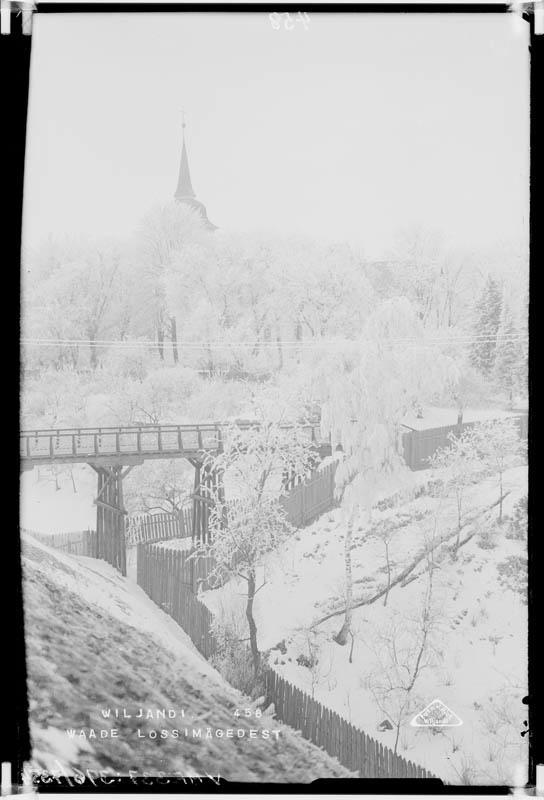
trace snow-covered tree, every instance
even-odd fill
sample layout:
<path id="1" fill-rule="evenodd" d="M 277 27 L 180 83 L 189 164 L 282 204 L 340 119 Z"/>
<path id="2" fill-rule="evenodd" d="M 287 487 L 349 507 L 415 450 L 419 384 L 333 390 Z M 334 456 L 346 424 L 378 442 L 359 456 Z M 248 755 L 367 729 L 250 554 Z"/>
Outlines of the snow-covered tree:
<path id="1" fill-rule="evenodd" d="M 22 395 L 21 412 L 23 428 L 68 428 L 85 426 L 88 422 L 86 408 L 86 402 L 88 391 L 88 384 L 77 371 L 70 369 L 60 370 L 50 369 L 43 372 L 38 379 L 28 383 Z"/>
<path id="2" fill-rule="evenodd" d="M 291 308 L 293 321 L 301 324 L 311 339 L 341 335 L 351 336 L 359 333 L 373 303 L 374 292 L 365 274 L 360 257 L 344 244 L 321 246 L 299 240 L 290 240 L 288 253 L 283 256 L 283 264 L 286 269 L 283 283 L 284 305 Z"/>
<path id="3" fill-rule="evenodd" d="M 491 376 L 495 362 L 497 343 L 497 335 L 500 329 L 502 305 L 502 293 L 499 284 L 490 274 L 474 307 L 474 315 L 472 332 L 473 338 L 470 349 L 470 358 L 472 365 L 486 377 Z"/>
<path id="4" fill-rule="evenodd" d="M 513 315 L 507 303 L 505 303 L 502 311 L 501 322 L 497 337 L 496 355 L 493 372 L 494 379 L 498 387 L 506 394 L 510 407 L 513 406 L 515 392 L 519 390 L 523 384 L 524 358 L 523 348 L 520 333 L 514 321 Z"/>
<path id="5" fill-rule="evenodd" d="M 396 532 L 398 529 L 391 520 L 382 520 L 373 526 L 373 534 L 382 544 L 384 548 L 384 553 L 387 578 L 387 582 L 383 605 L 387 605 L 388 598 L 391 585 L 391 570 L 392 566 L 391 555 L 391 544 Z"/>
<path id="6" fill-rule="evenodd" d="M 435 310 L 443 249 L 442 237 L 438 232 L 427 230 L 420 226 L 400 231 L 393 242 L 390 255 L 395 261 L 397 266 L 396 275 L 397 291 L 409 299 L 413 306 L 419 318 L 424 325 L 430 322 L 436 325 Z"/>
<path id="7" fill-rule="evenodd" d="M 112 332 L 120 333 L 127 330 L 130 313 L 130 294 L 133 283 L 127 279 L 127 265 L 123 244 L 111 239 L 92 243 L 83 240 L 55 246 L 54 257 L 39 265 L 37 270 L 31 269 L 25 283 L 23 309 L 23 322 L 25 333 L 31 337 L 57 339 L 61 342 L 53 346 L 59 355 L 53 357 L 58 368 L 78 366 L 79 348 L 76 340 L 81 339 L 88 343 L 91 368 L 95 369 L 105 348 L 97 341 Z"/>
<path id="8" fill-rule="evenodd" d="M 418 685 L 424 672 L 439 663 L 437 643 L 442 624 L 443 615 L 438 605 L 434 602 L 432 592 L 432 569 L 428 574 L 428 581 L 425 593 L 420 606 L 413 614 L 396 612 L 391 613 L 387 626 L 374 630 L 372 639 L 376 656 L 376 668 L 366 679 L 378 707 L 392 722 L 395 735 L 393 752 L 397 753 L 401 729 L 421 706 L 421 700 L 416 694 Z"/>
<path id="9" fill-rule="evenodd" d="M 344 456 L 336 472 L 337 491 L 345 515 L 346 533 L 344 547 L 346 585 L 346 609 L 344 623 L 336 638 L 339 644 L 346 644 L 351 625 L 353 594 L 351 574 L 351 551 L 354 519 L 362 515 L 368 517 L 373 503 L 380 492 L 402 487 L 407 472 L 401 450 L 401 421 L 416 402 L 427 403 L 434 394 L 441 392 L 452 367 L 451 361 L 426 342 L 422 323 L 407 298 L 397 298 L 383 302 L 368 319 L 361 338 L 347 354 L 338 353 L 323 362 L 322 402 L 322 432 L 331 436 L 333 447 L 342 444 Z"/>
<path id="10" fill-rule="evenodd" d="M 456 502 L 457 516 L 457 535 L 455 547 L 457 553 L 462 525 L 462 518 L 466 489 L 472 483 L 474 471 L 481 462 L 478 444 L 478 439 L 473 428 L 467 428 L 458 437 L 450 433 L 449 437 L 450 443 L 448 447 L 439 449 L 432 457 L 431 462 L 433 469 L 445 469 L 444 484 L 445 492 L 454 496 Z"/>
<path id="11" fill-rule="evenodd" d="M 173 357 L 176 364 L 179 359 L 177 341 L 178 336 L 176 315 L 177 309 L 171 307 L 165 283 L 167 271 L 175 261 L 181 269 L 190 272 L 191 263 L 188 259 L 191 246 L 206 239 L 208 235 L 205 230 L 203 221 L 197 212 L 186 206 L 172 202 L 168 205 L 154 208 L 144 217 L 137 231 L 133 244 L 135 256 L 141 275 L 140 289 L 144 291 L 146 298 L 145 316 L 148 324 L 156 335 L 160 358 L 164 360 L 164 341 L 167 336 L 171 338 Z"/>
<path id="12" fill-rule="evenodd" d="M 374 276 L 378 279 L 382 297 L 404 295 L 413 303 L 420 318 L 426 327 L 446 331 L 460 323 L 471 287 L 472 271 L 468 254 L 448 244 L 441 233 L 418 226 L 398 232 L 385 262 L 377 275 L 374 269 Z"/>
<path id="13" fill-rule="evenodd" d="M 490 389 L 489 382 L 464 358 L 454 359 L 454 364 L 445 386 L 444 400 L 448 403 L 454 402 L 457 413 L 456 425 L 462 425 L 465 410 L 470 406 L 477 406 L 487 401 L 490 396 Z"/>
<path id="14" fill-rule="evenodd" d="M 131 471 L 125 480 L 125 489 L 124 494 L 125 504 L 131 513 L 166 513 L 178 515 L 189 502 L 193 486 L 193 468 L 183 458 L 173 460 L 151 460 Z"/>
<path id="15" fill-rule="evenodd" d="M 289 429 L 282 428 L 280 424 L 261 420 L 261 424 L 247 430 L 232 425 L 225 433 L 223 453 L 206 458 L 205 467 L 220 472 L 234 496 L 225 500 L 222 492 L 215 493 L 208 520 L 210 541 L 197 548 L 196 555 L 213 556 L 216 575 L 230 575 L 240 577 L 246 583 L 246 615 L 255 676 L 259 673 L 261 660 L 254 611 L 255 596 L 267 581 L 264 577 L 259 585 L 264 567 L 271 552 L 278 548 L 292 532 L 280 500 L 282 493 L 282 478 L 285 472 L 297 476 L 306 476 L 312 462 L 312 450 L 305 432 L 295 425 Z"/>
<path id="16" fill-rule="evenodd" d="M 521 439 L 517 420 L 510 417 L 500 419 L 485 421 L 474 427 L 475 442 L 481 457 L 484 461 L 498 476 L 499 488 L 499 522 L 502 522 L 504 493 L 503 488 L 503 479 L 504 473 L 513 460 L 523 454 L 525 446 Z"/>

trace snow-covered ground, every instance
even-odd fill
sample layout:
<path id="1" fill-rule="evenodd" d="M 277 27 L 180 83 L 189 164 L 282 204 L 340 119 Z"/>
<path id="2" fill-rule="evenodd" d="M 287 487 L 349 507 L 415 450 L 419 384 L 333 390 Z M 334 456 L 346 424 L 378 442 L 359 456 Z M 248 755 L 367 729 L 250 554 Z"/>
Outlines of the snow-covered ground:
<path id="1" fill-rule="evenodd" d="M 437 547 L 433 576 L 432 613 L 437 618 L 428 645 L 427 664 L 418 678 L 411 696 L 412 716 L 438 697 L 462 719 L 462 726 L 437 730 L 410 726 L 408 717 L 401 725 L 398 752 L 452 783 L 511 783 L 517 763 L 526 764 L 526 740 L 520 736 L 527 708 L 520 702 L 527 692 L 527 628 L 525 542 L 508 537 L 509 525 L 497 526 L 497 507 L 488 509 L 498 498 L 497 480 L 491 477 L 469 488 L 465 503 L 465 521 L 460 540 L 474 534 L 453 559 L 451 552 Z M 422 564 L 414 572 L 417 579 L 392 587 L 385 607 L 383 597 L 355 610 L 353 652 L 350 664 L 350 642 L 343 648 L 331 640 L 343 621 L 342 613 L 319 625 L 313 625 L 330 611 L 341 608 L 344 589 L 344 516 L 338 508 L 307 528 L 296 532 L 288 547 L 271 561 L 263 577 L 267 584 L 258 593 L 254 611 L 262 650 L 270 650 L 269 660 L 282 675 L 390 747 L 395 746 L 395 730 L 378 731 L 376 726 L 391 715 L 378 696 L 388 651 L 404 647 L 416 626 L 429 580 Z M 425 495 L 401 506 L 373 512 L 372 528 L 375 532 L 380 521 L 388 520 L 395 526 L 390 545 L 392 580 L 412 562 L 433 534 L 439 537 L 457 531 L 455 500 Z M 370 599 L 387 584 L 384 542 L 363 524 L 357 526 L 352 554 L 355 600 Z M 204 594 L 207 605 L 220 616 L 224 607 L 236 605 L 243 614 L 244 584 L 242 580 Z M 504 477 L 504 515 L 527 490 L 526 466 L 509 469 Z"/>
<path id="2" fill-rule="evenodd" d="M 49 534 L 85 530 L 89 528 L 94 529 L 96 525 L 96 507 L 93 502 L 96 495 L 97 478 L 95 473 L 88 465 L 74 465 L 71 469 L 64 466 L 56 472 L 48 467 L 35 468 L 22 473 L 20 487 L 20 521 L 21 527 L 41 533 Z"/>

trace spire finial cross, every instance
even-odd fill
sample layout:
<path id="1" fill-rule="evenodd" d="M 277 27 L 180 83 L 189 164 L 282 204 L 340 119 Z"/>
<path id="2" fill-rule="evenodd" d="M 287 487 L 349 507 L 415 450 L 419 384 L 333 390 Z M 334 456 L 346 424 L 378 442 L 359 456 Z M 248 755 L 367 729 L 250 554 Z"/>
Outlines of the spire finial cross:
<path id="1" fill-rule="evenodd" d="M 182 129 L 184 129 L 186 128 L 185 115 L 185 110 L 183 109 L 181 109 L 182 121 Z"/>

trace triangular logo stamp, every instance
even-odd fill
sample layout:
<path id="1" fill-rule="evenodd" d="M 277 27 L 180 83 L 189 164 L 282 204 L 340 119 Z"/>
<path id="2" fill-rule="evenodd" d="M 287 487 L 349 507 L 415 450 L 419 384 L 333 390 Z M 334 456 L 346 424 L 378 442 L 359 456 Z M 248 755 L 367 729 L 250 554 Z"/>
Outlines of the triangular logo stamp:
<path id="1" fill-rule="evenodd" d="M 438 698 L 430 703 L 420 712 L 413 718 L 410 724 L 417 727 L 434 727 L 459 726 L 463 724 L 462 720 Z"/>

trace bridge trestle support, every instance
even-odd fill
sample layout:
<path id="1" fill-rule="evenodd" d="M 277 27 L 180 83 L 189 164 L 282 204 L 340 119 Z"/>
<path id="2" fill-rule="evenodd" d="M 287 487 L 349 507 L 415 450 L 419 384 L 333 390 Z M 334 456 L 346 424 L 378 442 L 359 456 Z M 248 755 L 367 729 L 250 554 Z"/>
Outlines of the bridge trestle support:
<path id="1" fill-rule="evenodd" d="M 192 512 L 192 537 L 194 543 L 206 544 L 210 542 L 209 519 L 216 497 L 222 504 L 224 501 L 224 487 L 222 470 L 214 469 L 211 465 L 191 460 L 195 470 Z"/>
<path id="2" fill-rule="evenodd" d="M 97 509 L 97 532 L 95 557 L 106 561 L 126 576 L 125 508 L 123 502 L 123 489 L 122 480 L 131 468 L 123 470 L 123 465 L 103 466 L 91 465 L 97 474 L 97 495 L 95 502 Z"/>

